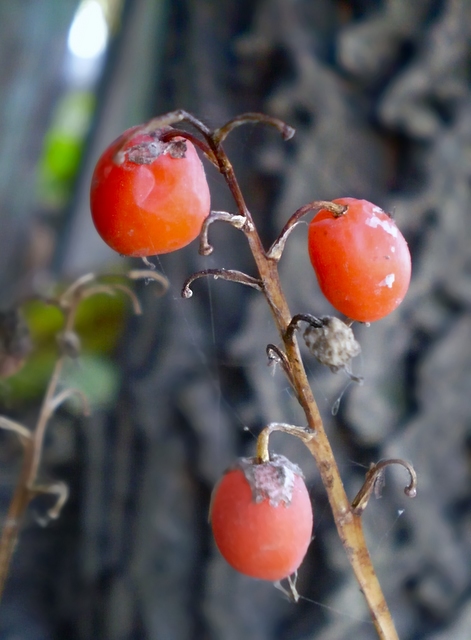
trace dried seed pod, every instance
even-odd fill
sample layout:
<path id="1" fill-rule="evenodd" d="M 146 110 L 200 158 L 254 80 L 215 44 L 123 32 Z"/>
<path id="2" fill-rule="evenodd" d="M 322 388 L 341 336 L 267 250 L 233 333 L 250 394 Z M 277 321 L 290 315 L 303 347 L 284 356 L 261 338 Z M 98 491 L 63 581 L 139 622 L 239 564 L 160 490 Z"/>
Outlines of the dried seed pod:
<path id="1" fill-rule="evenodd" d="M 344 369 L 351 374 L 350 366 L 351 360 L 360 353 L 361 349 L 360 345 L 355 338 L 352 329 L 337 317 L 325 316 L 320 319 L 320 326 L 309 325 L 304 331 L 303 336 L 305 342 L 310 351 L 317 359 L 322 364 L 329 366 L 332 372 L 336 372 L 340 369 Z"/>

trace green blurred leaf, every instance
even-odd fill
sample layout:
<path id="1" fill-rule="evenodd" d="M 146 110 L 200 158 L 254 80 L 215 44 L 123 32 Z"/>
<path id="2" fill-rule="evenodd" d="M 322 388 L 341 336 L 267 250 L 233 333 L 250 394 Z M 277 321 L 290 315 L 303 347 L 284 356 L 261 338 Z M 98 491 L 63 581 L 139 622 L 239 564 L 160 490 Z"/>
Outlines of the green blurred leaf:
<path id="1" fill-rule="evenodd" d="M 49 129 L 44 139 L 43 150 L 38 164 L 37 181 L 38 196 L 42 205 L 51 208 L 59 208 L 63 206 L 70 195 L 71 187 L 79 169 L 82 155 L 84 139 L 88 131 L 95 104 L 93 93 L 82 91 L 71 91 L 63 96 L 57 106 Z"/>
<path id="2" fill-rule="evenodd" d="M 102 397 L 100 403 L 106 403 L 102 396 L 106 390 L 113 392 L 117 374 L 111 379 L 110 371 L 113 367 L 110 356 L 116 347 L 125 325 L 125 320 L 130 311 L 128 298 L 118 293 L 114 296 L 98 294 L 82 301 L 77 312 L 75 329 L 81 341 L 82 351 L 77 364 L 78 369 L 84 372 L 85 378 L 90 372 L 90 378 L 99 371 L 103 381 L 96 393 Z M 33 352 L 21 370 L 0 385 L 0 401 L 10 408 L 36 400 L 43 394 L 59 352 L 55 336 L 63 329 L 63 315 L 57 307 L 38 301 L 33 301 L 23 306 L 24 316 L 30 329 L 33 346 Z M 87 362 L 92 362 L 95 371 L 87 372 Z"/>
<path id="3" fill-rule="evenodd" d="M 91 411 L 101 408 L 105 408 L 112 405 L 116 400 L 118 395 L 121 377 L 119 369 L 114 365 L 110 359 L 93 355 L 84 355 L 76 362 L 70 362 L 64 373 L 63 382 L 67 388 L 72 388 L 81 391 L 86 397 Z M 83 408 L 78 398 L 73 397 L 66 402 L 68 406 L 79 413 L 82 413 Z"/>

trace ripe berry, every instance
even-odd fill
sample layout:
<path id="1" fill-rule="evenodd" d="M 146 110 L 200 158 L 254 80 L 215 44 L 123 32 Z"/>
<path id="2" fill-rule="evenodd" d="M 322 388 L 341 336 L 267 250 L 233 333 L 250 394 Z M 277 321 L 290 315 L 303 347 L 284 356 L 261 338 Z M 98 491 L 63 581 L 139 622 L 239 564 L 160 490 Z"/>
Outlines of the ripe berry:
<path id="1" fill-rule="evenodd" d="M 269 462 L 258 463 L 256 459 L 242 459 L 222 477 L 213 492 L 210 510 L 210 519 L 215 540 L 222 555 L 231 566 L 245 575 L 264 580 L 277 581 L 287 577 L 296 571 L 304 558 L 312 536 L 313 517 L 310 498 L 299 468 L 282 456 L 274 456 Z"/>
<path id="2" fill-rule="evenodd" d="M 408 289 L 411 275 L 411 260 L 407 243 L 393 220 L 380 208 L 369 202 L 352 198 L 342 198 L 332 201 L 347 206 L 346 212 L 338 217 L 326 210 L 321 210 L 313 219 L 309 226 L 308 243 L 309 254 L 323 294 L 336 309 L 351 319 L 363 322 L 375 321 L 389 314 L 401 303 Z"/>
<path id="3" fill-rule="evenodd" d="M 136 257 L 142 257 L 174 251 L 187 245 L 198 236 L 204 219 L 208 216 L 210 207 L 210 194 L 203 166 L 192 143 L 181 138 L 176 138 L 163 143 L 160 138 L 163 129 L 144 134 L 141 127 L 135 127 L 125 132 L 104 151 L 95 168 L 91 183 L 90 202 L 93 221 L 99 234 L 108 245 L 120 254 Z"/>

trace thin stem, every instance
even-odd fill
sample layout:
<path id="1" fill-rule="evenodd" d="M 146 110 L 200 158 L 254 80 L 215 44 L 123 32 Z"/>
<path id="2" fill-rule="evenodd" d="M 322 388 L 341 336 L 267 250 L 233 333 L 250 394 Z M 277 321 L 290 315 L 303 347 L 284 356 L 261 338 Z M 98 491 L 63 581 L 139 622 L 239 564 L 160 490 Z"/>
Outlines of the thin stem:
<path id="1" fill-rule="evenodd" d="M 17 543 L 20 528 L 28 505 L 34 494 L 33 487 L 36 477 L 42 452 L 43 443 L 47 421 L 49 417 L 49 405 L 55 393 L 64 362 L 65 356 L 61 356 L 56 362 L 41 408 L 36 428 L 32 435 L 32 439 L 25 440 L 25 450 L 18 482 L 9 507 L 0 542 L 0 599 L 2 597 L 13 553 Z"/>
<path id="2" fill-rule="evenodd" d="M 286 332 L 292 317 L 282 289 L 277 267 L 278 255 L 282 249 L 283 241 L 266 253 L 253 223 L 232 167 L 220 143 L 220 131 L 205 136 L 218 162 L 220 172 L 224 177 L 233 196 L 240 214 L 252 224 L 245 231 L 251 251 L 257 266 L 264 293 L 283 344 L 286 359 L 289 363 L 289 377 L 306 417 L 308 427 L 306 433 L 310 434 L 304 441 L 316 461 L 331 507 L 339 535 L 360 587 L 364 594 L 378 635 L 381 640 L 399 640 L 396 631 L 372 564 L 363 533 L 361 517 L 354 513 L 347 497 L 331 447 L 323 426 L 322 418 L 312 393 L 294 333 L 287 337 Z M 299 217 L 307 212 L 302 207 L 285 227 L 284 234 L 286 236 Z"/>
<path id="3" fill-rule="evenodd" d="M 166 131 L 160 135 L 160 140 L 163 142 L 168 142 L 175 138 L 180 138 L 182 137 L 191 142 L 193 145 L 201 150 L 214 166 L 218 167 L 217 161 L 212 151 L 206 143 L 190 133 L 182 130 L 176 129 L 171 129 Z"/>
<path id="4" fill-rule="evenodd" d="M 27 485 L 28 487 L 32 487 L 35 482 L 42 454 L 43 445 L 47 424 L 51 414 L 50 408 L 53 404 L 60 378 L 66 359 L 66 355 L 61 355 L 56 362 L 42 404 L 33 437 L 33 455 Z M 78 304 L 82 297 L 78 291 L 75 304 L 71 305 L 65 318 L 65 323 L 63 333 L 73 332 L 73 330 Z"/>
<path id="5" fill-rule="evenodd" d="M 297 436 L 299 438 L 304 441 L 308 441 L 315 437 L 315 434 L 310 430 L 304 427 L 297 426 L 286 423 L 269 423 L 260 433 L 257 439 L 257 444 L 256 455 L 260 462 L 267 462 L 270 460 L 269 449 L 269 436 L 275 431 L 282 432 Z"/>
<path id="6" fill-rule="evenodd" d="M 213 139 L 219 143 L 223 141 L 232 130 L 239 126 L 251 123 L 264 124 L 274 127 L 280 132 L 284 140 L 289 140 L 295 135 L 295 129 L 279 119 L 260 113 L 249 112 L 237 116 L 230 120 L 221 127 L 213 131 Z"/>
<path id="7" fill-rule="evenodd" d="M 324 318 L 318 318 L 309 314 L 298 314 L 293 317 L 288 326 L 285 335 L 286 339 L 290 341 L 293 339 L 294 334 L 299 328 L 300 322 L 306 322 L 311 326 L 315 328 L 320 328 L 324 326 L 325 322 Z"/>
<path id="8" fill-rule="evenodd" d="M 269 362 L 269 365 L 280 364 L 285 374 L 293 387 L 294 385 L 291 373 L 291 369 L 290 364 L 285 353 L 277 346 L 272 344 L 267 344 L 266 351 Z"/>
<path id="9" fill-rule="evenodd" d="M 114 296 L 118 290 L 126 294 L 131 301 L 135 315 L 142 315 L 142 309 L 139 301 L 135 293 L 126 285 L 118 283 L 108 285 L 104 284 L 98 284 L 91 287 L 82 294 L 82 299 L 84 299 L 100 293 L 107 295 Z"/>
<path id="10" fill-rule="evenodd" d="M 10 419 L 0 415 L 0 428 L 6 430 L 11 431 L 17 434 L 17 435 L 23 443 L 24 439 L 31 440 L 32 435 L 31 431 L 22 425 Z"/>
<path id="11" fill-rule="evenodd" d="M 19 530 L 24 514 L 30 499 L 30 492 L 27 484 L 34 451 L 33 440 L 25 440 L 25 449 L 19 479 L 8 510 L 0 541 L 0 599 L 3 593 L 10 566 L 10 562 L 17 542 Z"/>
<path id="12" fill-rule="evenodd" d="M 145 269 L 135 269 L 130 271 L 126 274 L 129 279 L 134 280 L 143 280 L 148 281 L 153 280 L 161 285 L 161 295 L 167 291 L 169 284 L 167 279 L 161 274 L 153 270 Z"/>
<path id="13" fill-rule="evenodd" d="M 25 450 L 20 472 L 20 476 L 9 507 L 0 542 L 0 600 L 3 594 L 12 556 L 16 546 L 20 529 L 26 510 L 31 499 L 35 494 L 34 487 L 42 454 L 43 445 L 47 424 L 51 414 L 51 407 L 54 403 L 54 399 L 66 357 L 63 353 L 56 361 L 40 410 L 36 427 L 31 434 L 31 438 L 24 440 Z M 63 333 L 72 332 L 77 307 L 83 286 L 94 280 L 93 274 L 87 274 L 71 285 L 62 295 L 59 301 L 59 306 L 64 310 L 65 318 Z"/>
<path id="14" fill-rule="evenodd" d="M 44 526 L 48 523 L 49 520 L 58 518 L 64 505 L 67 501 L 69 494 L 69 490 L 66 484 L 62 482 L 57 482 L 49 485 L 36 485 L 31 488 L 31 493 L 34 495 L 47 494 L 51 494 L 57 497 L 55 504 L 47 511 L 46 517 L 39 519 L 40 524 Z"/>
<path id="15" fill-rule="evenodd" d="M 55 395 L 52 401 L 51 400 L 49 411 L 51 415 L 67 400 L 73 397 L 77 397 L 81 403 L 82 411 L 83 415 L 88 416 L 90 415 L 90 409 L 88 401 L 85 395 L 81 390 L 74 388 L 68 388 Z"/>
<path id="16" fill-rule="evenodd" d="M 208 269 L 192 274 L 184 283 L 182 291 L 182 297 L 187 298 L 192 297 L 193 293 L 190 286 L 195 280 L 204 277 L 212 276 L 216 279 L 222 279 L 240 283 L 262 291 L 263 286 L 261 281 L 236 270 L 216 269 Z"/>

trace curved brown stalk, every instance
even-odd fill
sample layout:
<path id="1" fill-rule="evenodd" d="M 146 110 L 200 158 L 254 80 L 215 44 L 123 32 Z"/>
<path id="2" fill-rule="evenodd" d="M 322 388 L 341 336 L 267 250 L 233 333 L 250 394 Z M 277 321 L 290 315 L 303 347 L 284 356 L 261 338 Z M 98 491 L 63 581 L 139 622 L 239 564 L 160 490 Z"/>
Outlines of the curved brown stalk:
<path id="1" fill-rule="evenodd" d="M 41 457 L 46 427 L 51 414 L 51 406 L 53 402 L 66 356 L 62 354 L 56 362 L 44 397 L 36 427 L 29 438 L 24 440 L 24 453 L 19 478 L 7 514 L 0 541 L 0 600 L 3 593 L 10 566 L 12 556 L 16 546 L 22 522 L 27 508 L 30 501 L 35 494 L 34 487 Z M 69 314 L 66 320 L 66 326 L 69 331 L 73 329 L 74 312 Z"/>
<path id="2" fill-rule="evenodd" d="M 286 360 L 289 364 L 289 378 L 305 414 L 308 427 L 304 441 L 316 461 L 331 507 L 339 535 L 360 587 L 365 597 L 380 640 L 398 640 L 396 630 L 373 566 L 366 544 L 362 526 L 361 516 L 355 513 L 346 494 L 330 443 L 325 432 L 321 416 L 310 386 L 294 333 L 286 331 L 292 318 L 281 284 L 278 271 L 279 247 L 275 244 L 275 250 L 267 253 L 264 249 L 250 213 L 247 208 L 231 164 L 221 144 L 221 131 L 225 132 L 233 127 L 220 127 L 213 136 L 203 124 L 202 133 L 218 162 L 219 170 L 224 177 L 235 200 L 240 216 L 244 217 L 248 223 L 243 229 L 257 266 L 263 291 L 272 314 L 281 340 L 284 346 Z M 282 235 L 285 238 L 293 226 L 305 211 L 299 210 Z"/>
<path id="3" fill-rule="evenodd" d="M 207 269 L 193 274 L 185 281 L 182 290 L 182 297 L 187 298 L 192 297 L 193 292 L 190 286 L 194 281 L 200 278 L 211 276 L 215 279 L 223 279 L 229 281 L 237 282 L 256 289 L 260 291 L 262 290 L 263 286 L 261 281 L 236 270 L 216 269 Z"/>
<path id="4" fill-rule="evenodd" d="M 276 265 L 264 255 L 254 255 L 259 268 L 260 278 L 264 284 L 264 293 L 271 310 L 281 338 L 284 343 L 286 356 L 290 364 L 291 380 L 298 399 L 304 411 L 312 437 L 304 441 L 315 460 L 328 496 L 338 533 L 358 582 L 367 602 L 371 615 L 379 636 L 383 640 L 397 640 L 398 636 L 373 566 L 367 547 L 363 531 L 361 516 L 354 514 L 344 488 L 331 446 L 325 431 L 319 410 L 311 390 L 295 336 L 290 339 L 286 337 L 286 330 L 291 320 L 291 314 L 282 290 Z M 252 242 L 251 246 L 257 246 L 257 242 Z"/>

